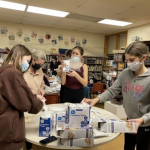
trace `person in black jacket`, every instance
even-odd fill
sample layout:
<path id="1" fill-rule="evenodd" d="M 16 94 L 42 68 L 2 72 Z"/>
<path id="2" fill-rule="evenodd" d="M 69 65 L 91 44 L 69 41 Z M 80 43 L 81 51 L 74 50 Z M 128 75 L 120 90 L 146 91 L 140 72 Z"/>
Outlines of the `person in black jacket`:
<path id="1" fill-rule="evenodd" d="M 52 61 L 50 63 L 50 68 L 52 71 L 52 75 L 55 75 L 56 77 L 57 73 L 57 72 L 54 70 L 58 68 L 58 67 L 61 63 L 62 62 L 58 61 L 56 56 L 52 56 Z"/>

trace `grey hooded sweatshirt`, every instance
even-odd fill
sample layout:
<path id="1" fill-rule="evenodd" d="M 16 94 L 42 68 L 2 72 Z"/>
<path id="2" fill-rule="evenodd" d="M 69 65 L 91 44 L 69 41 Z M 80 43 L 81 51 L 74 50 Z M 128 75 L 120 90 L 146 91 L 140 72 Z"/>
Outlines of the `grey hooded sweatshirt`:
<path id="1" fill-rule="evenodd" d="M 104 102 L 110 100 L 111 100 L 114 98 L 122 91 L 123 97 L 123 106 L 127 115 L 128 119 L 134 119 L 141 118 L 141 116 L 144 120 L 144 123 L 140 126 L 143 127 L 150 126 L 150 70 L 149 70 L 145 73 L 137 77 L 135 77 L 132 71 L 128 69 L 125 69 L 118 77 L 117 79 L 109 89 L 105 92 L 98 96 L 100 100 L 99 102 Z"/>

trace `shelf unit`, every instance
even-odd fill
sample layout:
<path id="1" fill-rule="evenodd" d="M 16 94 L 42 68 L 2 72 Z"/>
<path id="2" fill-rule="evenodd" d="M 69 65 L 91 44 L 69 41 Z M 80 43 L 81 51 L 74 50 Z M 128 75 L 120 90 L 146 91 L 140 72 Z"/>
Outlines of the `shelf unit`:
<path id="1" fill-rule="evenodd" d="M 63 54 L 53 54 L 49 55 L 46 55 L 46 60 L 44 64 L 42 66 L 43 73 L 47 74 L 45 75 L 50 75 L 50 70 L 49 72 L 50 67 L 50 63 L 52 60 L 52 56 L 56 56 L 58 61 L 65 60 L 65 55 Z"/>
<path id="2" fill-rule="evenodd" d="M 102 79 L 102 64 L 103 60 L 102 62 L 103 58 L 101 57 L 87 56 L 84 56 L 83 59 L 83 63 L 87 64 L 88 68 L 88 78 L 93 78 L 94 77 L 97 81 L 101 81 Z"/>

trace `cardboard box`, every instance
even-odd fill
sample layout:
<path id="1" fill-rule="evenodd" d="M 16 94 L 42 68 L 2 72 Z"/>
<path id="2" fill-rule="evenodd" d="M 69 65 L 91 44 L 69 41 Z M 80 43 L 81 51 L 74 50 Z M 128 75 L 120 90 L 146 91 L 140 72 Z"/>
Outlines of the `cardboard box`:
<path id="1" fill-rule="evenodd" d="M 91 127 L 87 128 L 89 129 L 80 128 L 82 129 L 71 128 L 73 129 L 67 128 L 63 128 L 65 127 L 60 128 L 58 127 L 56 128 L 57 132 L 57 136 L 59 136 L 61 138 L 89 138 L 93 137 L 93 128 Z"/>
<path id="2" fill-rule="evenodd" d="M 116 120 L 112 119 L 108 120 L 101 119 L 102 121 L 103 122 L 99 122 L 99 127 L 100 131 L 103 131 L 109 133 L 136 133 L 136 126 L 135 122 L 125 122 L 121 120 Z"/>
<path id="3" fill-rule="evenodd" d="M 52 118 L 50 117 L 42 117 L 44 116 L 40 117 L 39 130 L 39 137 L 49 137 L 50 135 L 51 130 L 52 126 Z"/>
<path id="4" fill-rule="evenodd" d="M 61 125 L 65 124 L 66 120 L 66 111 L 62 111 L 60 112 L 56 112 L 56 125 L 60 125 L 63 124 Z"/>
<path id="5" fill-rule="evenodd" d="M 68 107 L 69 121 L 68 126 L 69 124 L 69 128 L 89 128 L 90 117 L 90 113 L 91 107 L 90 105 L 82 104 L 70 104 Z"/>
<path id="6" fill-rule="evenodd" d="M 70 60 L 64 60 L 64 62 L 66 65 L 67 66 L 63 68 L 63 72 L 69 72 L 70 66 Z"/>
<path id="7" fill-rule="evenodd" d="M 68 139 L 58 138 L 58 141 L 57 146 L 62 147 L 67 147 L 65 146 L 70 147 L 74 146 L 77 147 L 93 147 L 94 143 L 94 138 L 86 138 L 72 139 Z"/>

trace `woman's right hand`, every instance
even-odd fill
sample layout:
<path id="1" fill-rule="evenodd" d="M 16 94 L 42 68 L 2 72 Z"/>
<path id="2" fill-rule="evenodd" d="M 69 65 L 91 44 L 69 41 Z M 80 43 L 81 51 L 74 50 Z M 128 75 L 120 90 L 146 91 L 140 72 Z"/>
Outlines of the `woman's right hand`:
<path id="1" fill-rule="evenodd" d="M 37 99 L 40 100 L 44 100 L 46 98 L 41 95 L 37 95 Z"/>
<path id="2" fill-rule="evenodd" d="M 93 106 L 97 103 L 98 103 L 100 99 L 98 97 L 94 99 L 88 99 L 84 98 L 83 100 L 84 102 L 89 104 L 89 105 Z"/>

